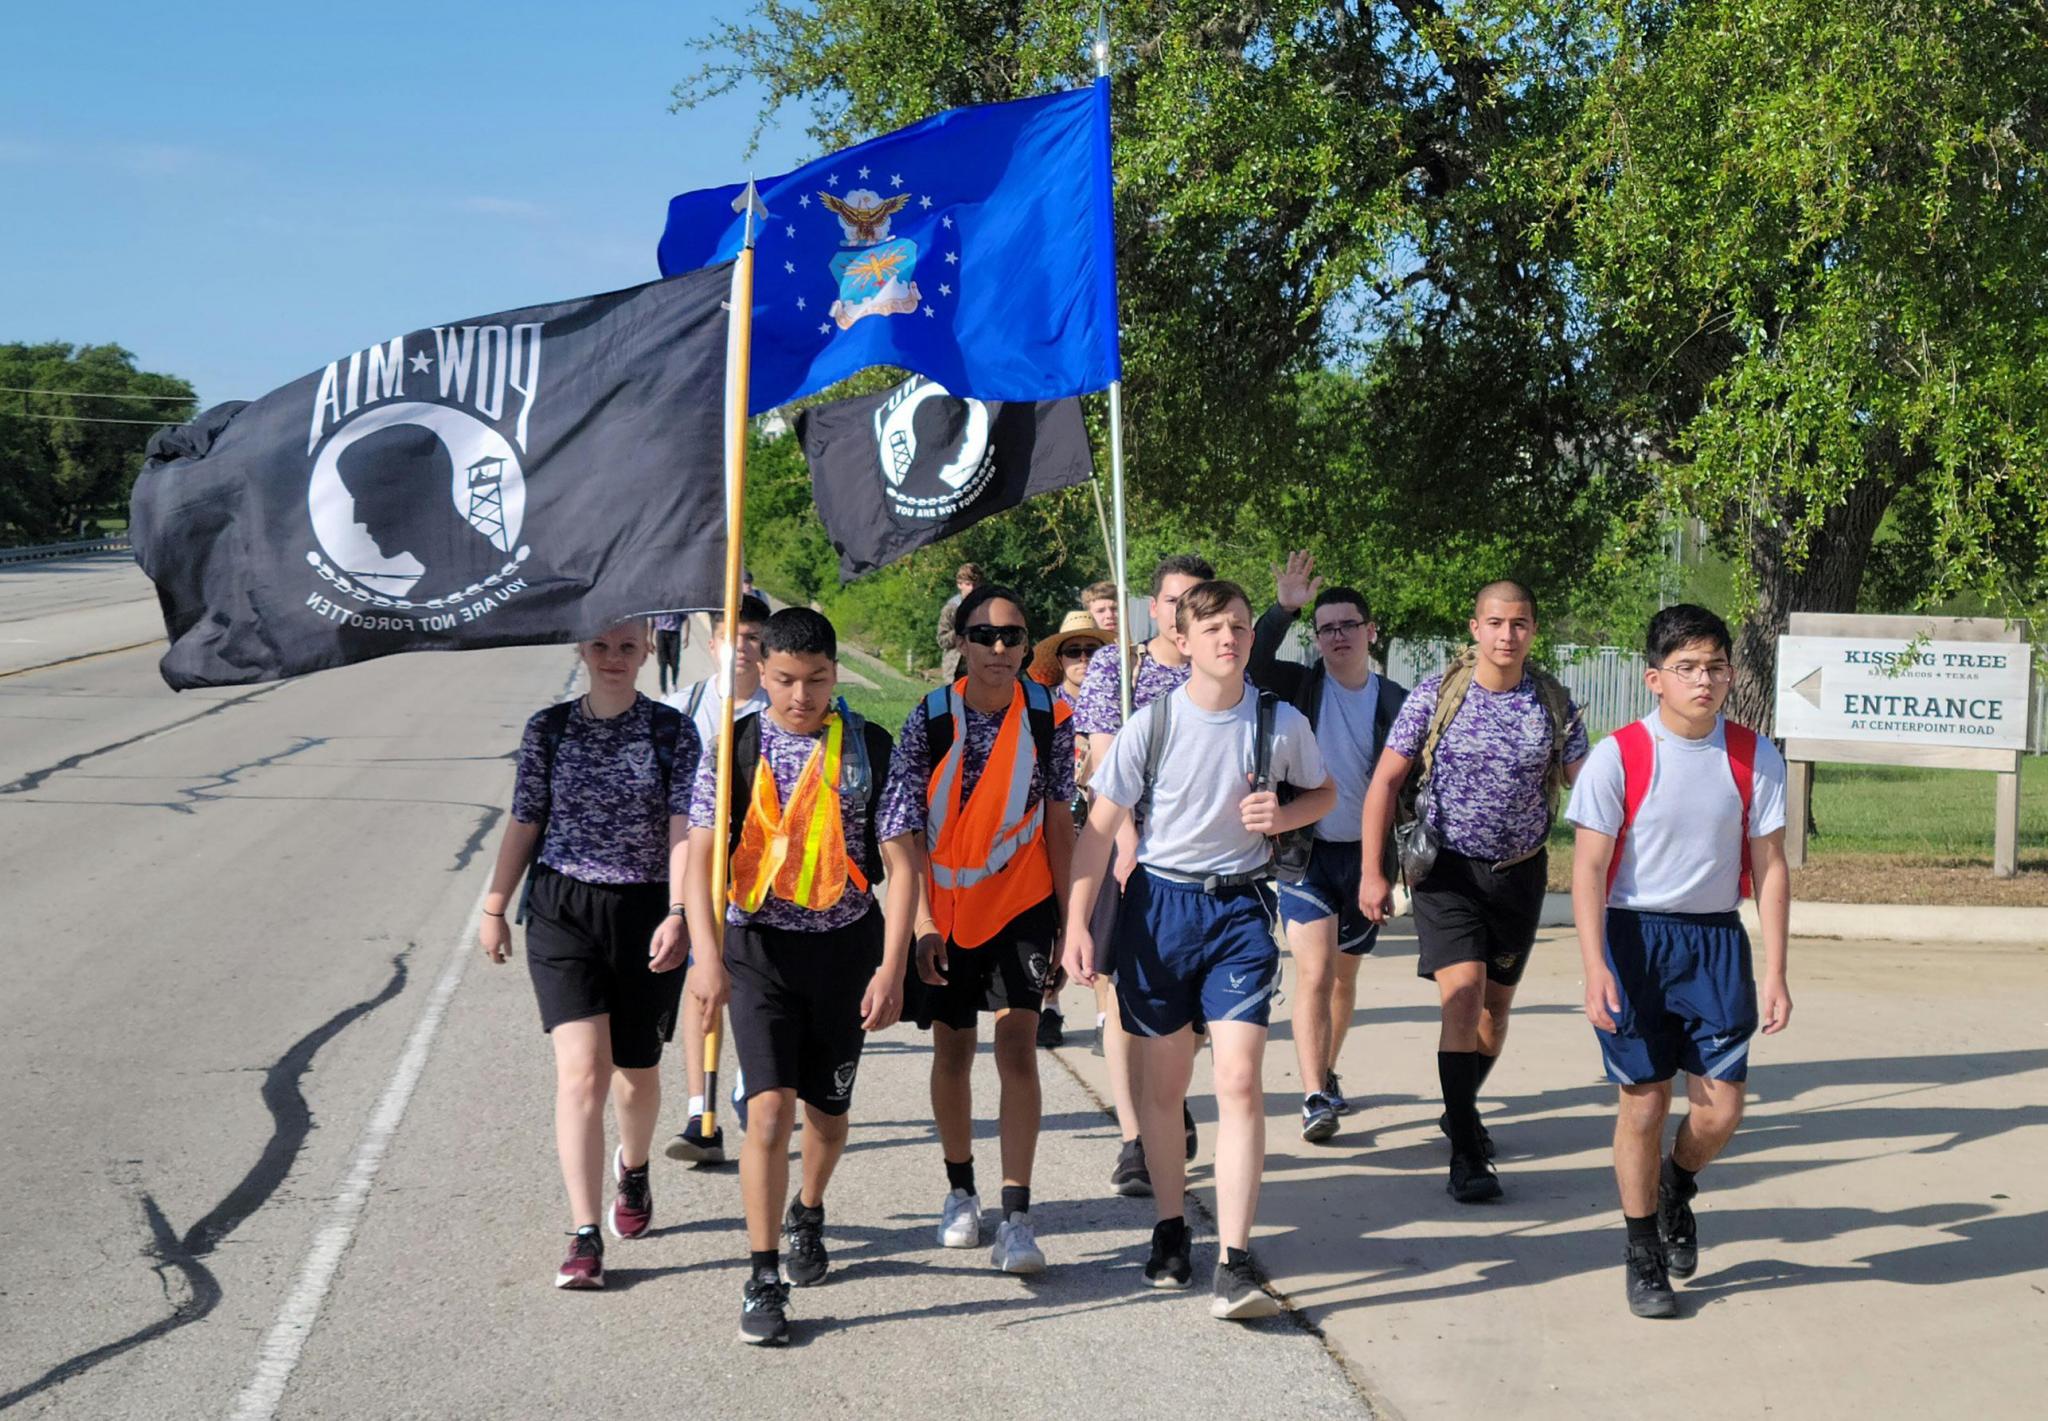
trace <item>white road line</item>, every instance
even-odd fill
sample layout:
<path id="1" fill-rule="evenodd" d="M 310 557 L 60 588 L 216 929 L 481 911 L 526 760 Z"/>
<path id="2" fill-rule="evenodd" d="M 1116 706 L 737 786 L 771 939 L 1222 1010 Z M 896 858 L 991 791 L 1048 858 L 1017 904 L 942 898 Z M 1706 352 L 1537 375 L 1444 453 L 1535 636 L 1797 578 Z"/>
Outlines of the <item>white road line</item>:
<path id="1" fill-rule="evenodd" d="M 274 1416 L 363 1213 L 370 1192 L 424 1070 L 433 1042 L 471 957 L 488 882 L 467 917 L 379 1099 L 359 1137 L 349 1168 L 300 1266 L 294 1284 L 262 1344 L 253 1376 L 238 1395 L 232 1414 L 234 1421 L 267 1421 Z"/>

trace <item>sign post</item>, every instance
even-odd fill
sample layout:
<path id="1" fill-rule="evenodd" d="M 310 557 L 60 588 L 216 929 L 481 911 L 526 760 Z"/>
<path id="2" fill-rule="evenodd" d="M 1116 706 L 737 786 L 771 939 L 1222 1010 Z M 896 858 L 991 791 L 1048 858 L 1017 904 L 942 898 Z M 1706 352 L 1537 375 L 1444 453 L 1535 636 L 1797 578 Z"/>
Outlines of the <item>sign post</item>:
<path id="1" fill-rule="evenodd" d="M 2031 705 L 2033 653 L 2025 625 L 1989 619 L 1794 613 L 1778 646 L 1775 731 L 1784 741 L 1787 767 L 1787 860 L 1794 868 L 1804 864 L 1812 765 L 1817 760 L 1993 771 L 1998 775 L 1993 873 L 2008 878 L 2017 872 L 2020 755 L 2026 751 Z"/>

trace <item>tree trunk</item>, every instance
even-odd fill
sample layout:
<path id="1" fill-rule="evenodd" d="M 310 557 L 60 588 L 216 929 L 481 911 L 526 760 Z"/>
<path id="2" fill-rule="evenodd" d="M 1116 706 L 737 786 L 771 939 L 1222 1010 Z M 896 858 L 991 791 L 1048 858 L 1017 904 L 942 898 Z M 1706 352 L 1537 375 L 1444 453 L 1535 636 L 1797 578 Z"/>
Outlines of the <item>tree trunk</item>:
<path id="1" fill-rule="evenodd" d="M 1791 564 L 1786 547 L 1790 510 L 1780 503 L 1747 534 L 1747 551 L 1757 601 L 1736 641 L 1736 682 L 1727 708 L 1731 718 L 1757 728 L 1774 731 L 1776 643 L 1793 611 L 1853 612 L 1874 536 L 1897 487 L 1888 470 L 1865 477 L 1843 503 L 1831 509 L 1796 567 Z"/>

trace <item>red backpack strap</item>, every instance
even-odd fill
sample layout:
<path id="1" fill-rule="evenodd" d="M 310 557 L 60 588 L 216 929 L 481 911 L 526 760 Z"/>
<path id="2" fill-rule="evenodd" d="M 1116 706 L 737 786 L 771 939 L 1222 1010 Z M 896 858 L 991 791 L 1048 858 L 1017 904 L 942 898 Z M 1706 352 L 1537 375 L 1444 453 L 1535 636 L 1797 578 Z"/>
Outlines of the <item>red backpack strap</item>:
<path id="1" fill-rule="evenodd" d="M 1609 896 L 1619 868 L 1625 839 L 1646 797 L 1654 772 L 1655 751 L 1653 736 L 1639 720 L 1619 728 L 1613 736 L 1621 757 L 1624 779 L 1624 814 L 1608 869 L 1606 886 Z"/>
<path id="2" fill-rule="evenodd" d="M 1724 721 L 1725 748 L 1742 809 L 1740 854 L 1741 862 L 1739 894 L 1741 899 L 1751 898 L 1754 892 L 1750 834 L 1757 741 L 1756 731 L 1732 721 Z"/>

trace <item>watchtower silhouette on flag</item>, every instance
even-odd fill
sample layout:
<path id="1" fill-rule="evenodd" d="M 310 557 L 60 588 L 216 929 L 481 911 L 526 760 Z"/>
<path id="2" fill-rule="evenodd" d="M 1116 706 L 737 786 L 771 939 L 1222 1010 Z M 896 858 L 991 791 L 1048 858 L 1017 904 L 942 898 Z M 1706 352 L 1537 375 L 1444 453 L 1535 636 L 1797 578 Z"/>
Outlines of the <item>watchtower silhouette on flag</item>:
<path id="1" fill-rule="evenodd" d="M 506 461 L 500 457 L 485 457 L 468 466 L 469 502 L 467 517 L 471 524 L 495 545 L 502 549 L 506 541 L 502 493 L 503 470 Z"/>

